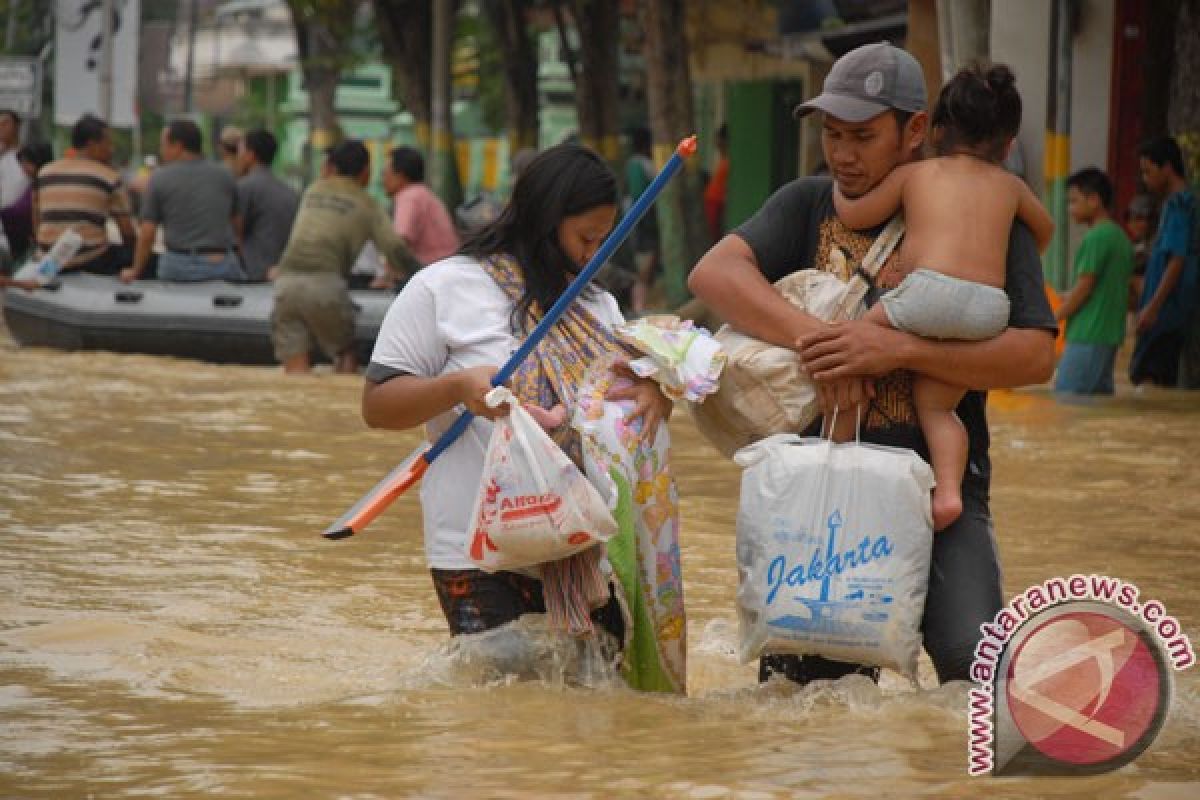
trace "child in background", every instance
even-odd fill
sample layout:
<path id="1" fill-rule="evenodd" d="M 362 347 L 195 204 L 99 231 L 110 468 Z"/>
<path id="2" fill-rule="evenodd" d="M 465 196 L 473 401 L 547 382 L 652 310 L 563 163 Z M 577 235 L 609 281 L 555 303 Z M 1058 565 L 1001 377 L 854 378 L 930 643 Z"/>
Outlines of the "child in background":
<path id="1" fill-rule="evenodd" d="M 1073 394 L 1112 394 L 1115 356 L 1118 348 L 1124 341 L 1130 279 L 1134 266 L 1134 253 L 1132 245 L 1120 226 L 1113 221 L 1108 210 L 1112 197 L 1112 186 L 1107 176 L 1097 168 L 1087 168 L 1070 176 L 1067 181 L 1068 208 L 1073 220 L 1089 228 L 1079 246 L 1074 259 L 1074 285 L 1056 312 L 1056 319 L 1067 321 L 1065 349 L 1059 362 L 1055 383 L 1055 391 Z"/>
<path id="2" fill-rule="evenodd" d="M 1021 126 L 1021 102 L 1012 71 L 1001 64 L 985 69 L 979 66 L 963 69 L 943 87 L 932 115 L 932 142 L 938 157 L 898 167 L 870 192 L 858 198 L 846 198 L 835 185 L 834 199 L 839 217 L 849 228 L 862 229 L 877 227 L 903 208 L 907 230 L 899 252 L 900 266 L 908 276 L 865 315 L 865 320 L 928 338 L 984 341 L 1006 329 L 1010 304 L 1004 291 L 1008 236 L 1015 217 L 1028 224 L 1042 250 L 1053 234 L 1053 220 L 1027 186 L 1000 166 Z M 935 530 L 944 529 L 962 514 L 961 482 L 968 454 L 967 434 L 954 410 L 967 389 L 917 374 L 914 380 L 914 400 L 937 482 L 932 501 Z"/>
<path id="3" fill-rule="evenodd" d="M 1145 272 L 1155 231 L 1155 206 L 1153 198 L 1145 194 L 1140 194 L 1133 197 L 1126 211 L 1125 230 L 1134 247 L 1134 267 L 1129 289 L 1129 311 L 1137 313 Z"/>

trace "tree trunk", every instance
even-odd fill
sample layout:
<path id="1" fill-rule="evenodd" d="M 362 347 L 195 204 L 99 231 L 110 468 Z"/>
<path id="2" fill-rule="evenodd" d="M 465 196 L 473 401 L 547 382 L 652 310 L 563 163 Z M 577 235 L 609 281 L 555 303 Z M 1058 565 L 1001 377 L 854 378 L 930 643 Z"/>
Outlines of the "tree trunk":
<path id="1" fill-rule="evenodd" d="M 529 34 L 526 20 L 528 4 L 525 0 L 486 0 L 483 4 L 486 15 L 495 32 L 496 40 L 501 50 L 504 75 L 506 106 L 505 116 L 511 152 L 523 147 L 536 148 L 538 144 L 539 120 L 537 73 L 538 59 L 532 38 Z"/>
<path id="2" fill-rule="evenodd" d="M 303 77 L 304 86 L 309 96 L 310 147 L 312 155 L 340 141 L 342 133 L 338 120 L 335 103 L 336 90 L 340 75 L 343 56 L 345 35 L 339 35 L 339 30 L 345 31 L 349 28 L 335 28 L 322 19 L 320 8 L 297 0 L 289 0 L 288 4 L 296 34 L 298 57 Z"/>
<path id="3" fill-rule="evenodd" d="M 689 53 L 686 31 L 686 0 L 647 0 L 641 3 L 641 18 L 645 36 L 647 99 L 656 164 L 661 168 L 681 139 L 693 133 L 694 125 L 692 90 L 688 61 Z M 703 189 L 697 163 L 689 159 L 686 166 L 666 188 L 657 201 L 661 254 L 666 282 L 667 299 L 673 306 L 687 301 L 686 275 L 703 253 L 707 240 L 701 202 Z"/>
<path id="4" fill-rule="evenodd" d="M 457 166 L 452 107 L 452 54 L 454 39 L 455 0 L 433 0 L 433 19 L 431 29 L 432 51 L 431 110 L 432 126 L 428 176 L 430 186 L 449 209 L 456 209 L 463 201 L 463 189 Z"/>
<path id="5" fill-rule="evenodd" d="M 619 67 L 618 52 L 620 9 L 618 0 L 572 0 L 571 5 L 572 16 L 580 33 L 580 56 L 581 68 L 577 77 L 577 110 L 582 141 L 613 164 L 619 159 Z"/>
<path id="6" fill-rule="evenodd" d="M 422 150 L 428 150 L 431 143 L 430 135 L 432 119 L 432 51 L 431 42 L 432 18 L 432 0 L 373 0 L 384 56 L 392 67 L 395 84 L 404 101 L 406 109 L 413 115 L 417 140 Z"/>

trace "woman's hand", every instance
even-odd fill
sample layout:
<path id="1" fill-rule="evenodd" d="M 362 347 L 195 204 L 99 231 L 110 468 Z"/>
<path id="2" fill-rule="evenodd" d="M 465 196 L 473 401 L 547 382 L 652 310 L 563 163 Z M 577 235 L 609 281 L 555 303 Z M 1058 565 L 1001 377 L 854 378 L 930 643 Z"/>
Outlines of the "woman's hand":
<path id="1" fill-rule="evenodd" d="M 508 404 L 502 404 L 495 408 L 488 407 L 484 398 L 494 387 L 491 381 L 499 370 L 494 366 L 479 366 L 465 369 L 453 374 L 456 400 L 463 404 L 469 412 L 481 418 L 494 419 L 508 415 L 510 410 Z"/>
<path id="2" fill-rule="evenodd" d="M 614 401 L 633 401 L 634 407 L 626 416 L 626 421 L 631 422 L 640 418 L 642 422 L 641 438 L 645 442 L 652 442 L 659 423 L 668 419 L 673 409 L 673 402 L 663 394 L 657 382 L 649 378 L 638 377 L 625 363 L 618 363 L 613 365 L 613 371 L 618 375 L 627 379 L 629 384 L 616 385 L 608 390 L 605 400 Z"/>

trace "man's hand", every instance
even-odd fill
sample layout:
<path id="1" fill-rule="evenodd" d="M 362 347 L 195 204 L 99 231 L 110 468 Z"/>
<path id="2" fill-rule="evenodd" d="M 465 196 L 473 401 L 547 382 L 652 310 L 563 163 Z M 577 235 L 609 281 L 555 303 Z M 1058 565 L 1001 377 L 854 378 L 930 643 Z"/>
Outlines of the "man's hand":
<path id="1" fill-rule="evenodd" d="M 875 395 L 874 381 L 870 379 L 853 378 L 829 382 L 816 382 L 815 384 L 822 413 L 828 417 L 835 411 L 849 411 L 872 400 Z"/>
<path id="2" fill-rule="evenodd" d="M 139 276 L 137 270 L 133 267 L 128 267 L 123 269 L 122 269 L 119 275 L 119 279 L 122 283 L 127 284 L 131 283 L 138 279 Z"/>
<path id="3" fill-rule="evenodd" d="M 795 344 L 803 369 L 818 383 L 838 382 L 850 378 L 879 377 L 901 366 L 898 354 L 897 332 L 869 322 L 859 320 L 831 324 L 799 338 Z"/>
<path id="4" fill-rule="evenodd" d="M 1157 321 L 1158 311 L 1151 303 L 1138 313 L 1136 323 L 1136 333 L 1143 334 L 1152 329 Z"/>

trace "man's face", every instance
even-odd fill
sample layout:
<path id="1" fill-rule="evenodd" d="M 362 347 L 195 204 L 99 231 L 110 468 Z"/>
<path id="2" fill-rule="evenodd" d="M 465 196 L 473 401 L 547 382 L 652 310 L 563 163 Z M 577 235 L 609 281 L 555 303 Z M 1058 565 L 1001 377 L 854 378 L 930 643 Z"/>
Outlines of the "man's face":
<path id="1" fill-rule="evenodd" d="M 924 113 L 913 115 L 903 132 L 893 112 L 888 111 L 863 122 L 847 122 L 824 113 L 822 132 L 822 149 L 831 174 L 841 190 L 848 197 L 861 196 L 877 184 L 896 166 L 912 159 L 923 138 L 925 117 Z"/>
<path id="2" fill-rule="evenodd" d="M 392 166 L 391 160 L 389 158 L 385 163 L 382 174 L 382 183 L 385 193 L 389 195 L 393 195 L 401 188 L 398 184 L 397 175 Z"/>
<path id="3" fill-rule="evenodd" d="M 10 114 L 0 114 L 0 143 L 7 147 L 16 144 L 18 135 L 17 127 L 14 120 Z"/>
<path id="4" fill-rule="evenodd" d="M 1146 157 L 1140 157 L 1139 162 L 1140 170 L 1143 181 L 1149 191 L 1160 196 L 1166 194 L 1168 183 L 1168 176 L 1164 167 L 1157 165 Z"/>
<path id="5" fill-rule="evenodd" d="M 1132 216 L 1126 221 L 1126 226 L 1130 239 L 1135 242 L 1139 242 L 1144 240 L 1148 237 L 1150 220 L 1146 217 L 1140 216 Z"/>
<path id="6" fill-rule="evenodd" d="M 159 149 L 160 157 L 163 163 L 171 162 L 177 158 L 182 146 L 168 138 L 168 131 L 164 129 L 160 138 L 160 145 Z"/>
<path id="7" fill-rule="evenodd" d="M 247 174 L 255 165 L 255 156 L 247 147 L 244 139 L 239 142 L 236 153 L 234 164 L 235 171 L 239 176 Z"/>
<path id="8" fill-rule="evenodd" d="M 102 163 L 108 164 L 112 161 L 114 149 L 111 132 L 107 127 L 104 131 L 101 139 L 91 144 L 89 153 L 90 157 Z"/>
<path id="9" fill-rule="evenodd" d="M 1067 188 L 1067 202 L 1069 215 L 1076 224 L 1090 224 L 1095 217 L 1100 203 L 1097 195 L 1082 192 L 1077 188 L 1072 186 Z"/>

